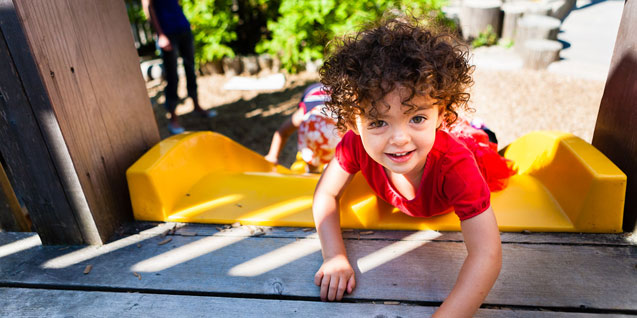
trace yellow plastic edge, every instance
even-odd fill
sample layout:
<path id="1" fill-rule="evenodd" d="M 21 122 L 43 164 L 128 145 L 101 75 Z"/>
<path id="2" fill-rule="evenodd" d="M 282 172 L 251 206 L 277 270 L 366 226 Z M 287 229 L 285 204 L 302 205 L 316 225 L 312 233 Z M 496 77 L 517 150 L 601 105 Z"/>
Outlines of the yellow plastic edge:
<path id="1" fill-rule="evenodd" d="M 549 191 L 575 226 L 575 230 L 581 232 L 607 232 L 616 233 L 622 231 L 622 223 L 627 177 L 623 172 L 598 150 L 583 140 L 571 134 L 553 131 L 539 131 L 530 133 L 518 139 L 508 146 L 505 152 L 505 157 L 514 161 L 519 174 L 528 174 L 538 179 Z"/>

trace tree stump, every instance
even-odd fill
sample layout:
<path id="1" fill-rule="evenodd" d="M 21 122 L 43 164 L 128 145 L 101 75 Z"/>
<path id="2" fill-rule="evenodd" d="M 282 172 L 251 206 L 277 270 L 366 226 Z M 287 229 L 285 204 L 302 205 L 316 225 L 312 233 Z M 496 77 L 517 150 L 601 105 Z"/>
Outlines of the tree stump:
<path id="1" fill-rule="evenodd" d="M 245 72 L 249 75 L 255 75 L 258 73 L 260 69 L 256 55 L 249 55 L 247 56 L 243 56 L 241 59 L 243 64 L 243 68 Z"/>
<path id="2" fill-rule="evenodd" d="M 557 40 L 557 35 L 561 24 L 560 20 L 552 17 L 537 15 L 526 15 L 518 20 L 515 41 L 515 50 L 519 53 L 524 50 L 524 44 L 527 40 L 536 39 Z"/>
<path id="3" fill-rule="evenodd" d="M 576 0 L 551 0 L 548 5 L 551 7 L 551 11 L 550 16 L 554 17 L 562 21 L 563 21 L 573 8 L 576 4 Z"/>
<path id="4" fill-rule="evenodd" d="M 201 73 L 204 75 L 211 75 L 222 74 L 224 73 L 223 68 L 222 61 L 220 60 L 213 60 L 213 61 L 203 64 L 200 68 Z"/>
<path id="5" fill-rule="evenodd" d="M 140 67 L 144 80 L 148 81 L 159 78 L 163 75 L 162 60 L 160 59 L 150 60 L 144 61 L 140 63 Z"/>
<path id="6" fill-rule="evenodd" d="M 488 25 L 491 25 L 495 34 L 499 35 L 501 27 L 500 10 L 502 2 L 499 0 L 468 0 L 463 3 L 460 14 L 460 21 L 463 37 L 467 40 L 471 40 L 479 36 L 480 32 L 486 31 Z"/>
<path id="7" fill-rule="evenodd" d="M 510 2 L 502 5 L 502 10 L 504 13 L 501 38 L 505 39 L 514 40 L 516 33 L 518 20 L 520 19 L 527 8 L 527 4 L 523 2 Z"/>
<path id="8" fill-rule="evenodd" d="M 559 53 L 562 48 L 562 44 L 558 41 L 542 39 L 531 39 L 524 42 L 524 49 L 522 55 L 524 66 L 525 68 L 539 70 L 547 68 L 549 64 L 559 59 Z"/>
<path id="9" fill-rule="evenodd" d="M 223 69 L 226 76 L 234 76 L 239 75 L 243 70 L 243 68 L 240 57 L 234 57 L 232 58 L 228 57 L 224 57 L 222 60 Z"/>
<path id="10" fill-rule="evenodd" d="M 545 2 L 526 1 L 528 5 L 525 14 L 531 14 L 543 16 L 549 16 L 551 13 L 551 6 L 550 6 Z"/>
<path id="11" fill-rule="evenodd" d="M 263 55 L 259 55 L 257 59 L 261 70 L 272 70 L 273 66 L 273 60 L 271 56 L 267 54 L 261 54 Z"/>

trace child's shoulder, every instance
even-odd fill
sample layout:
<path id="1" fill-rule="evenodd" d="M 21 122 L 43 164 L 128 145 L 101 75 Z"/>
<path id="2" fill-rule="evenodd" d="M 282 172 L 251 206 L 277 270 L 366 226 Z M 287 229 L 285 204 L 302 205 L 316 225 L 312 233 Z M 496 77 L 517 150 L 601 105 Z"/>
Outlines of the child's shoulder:
<path id="1" fill-rule="evenodd" d="M 438 130 L 436 134 L 436 139 L 433 146 L 432 151 L 437 153 L 439 157 L 444 158 L 451 159 L 453 158 L 460 159 L 464 157 L 470 157 L 474 155 L 466 145 L 466 144 L 459 139 L 448 132 L 443 130 Z"/>

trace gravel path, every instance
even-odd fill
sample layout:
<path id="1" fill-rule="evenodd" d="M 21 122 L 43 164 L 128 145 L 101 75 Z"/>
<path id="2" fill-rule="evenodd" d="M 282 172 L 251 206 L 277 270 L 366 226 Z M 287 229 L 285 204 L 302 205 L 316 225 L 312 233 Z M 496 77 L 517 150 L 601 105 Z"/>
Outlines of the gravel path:
<path id="1" fill-rule="evenodd" d="M 475 84 L 471 90 L 471 107 L 475 109 L 475 113 L 468 115 L 480 118 L 499 136 L 499 147 L 503 147 L 526 133 L 537 130 L 557 130 L 571 133 L 589 142 L 591 141 L 605 83 L 601 81 L 576 78 L 544 71 L 523 70 L 505 71 L 493 71 L 485 70 L 474 73 Z"/>

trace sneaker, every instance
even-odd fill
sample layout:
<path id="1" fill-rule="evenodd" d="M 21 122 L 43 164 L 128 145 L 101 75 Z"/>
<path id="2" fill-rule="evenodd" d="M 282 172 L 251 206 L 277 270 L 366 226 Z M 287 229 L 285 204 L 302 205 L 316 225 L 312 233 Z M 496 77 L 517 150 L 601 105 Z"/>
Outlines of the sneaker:
<path id="1" fill-rule="evenodd" d="M 202 117 L 205 118 L 212 118 L 216 116 L 217 116 L 217 111 L 212 109 L 209 110 L 199 111 L 196 112 Z"/>
<path id="2" fill-rule="evenodd" d="M 174 125 L 171 123 L 168 124 L 168 129 L 171 134 L 174 135 L 179 134 L 184 132 L 185 130 L 183 127 L 178 124 Z"/>

